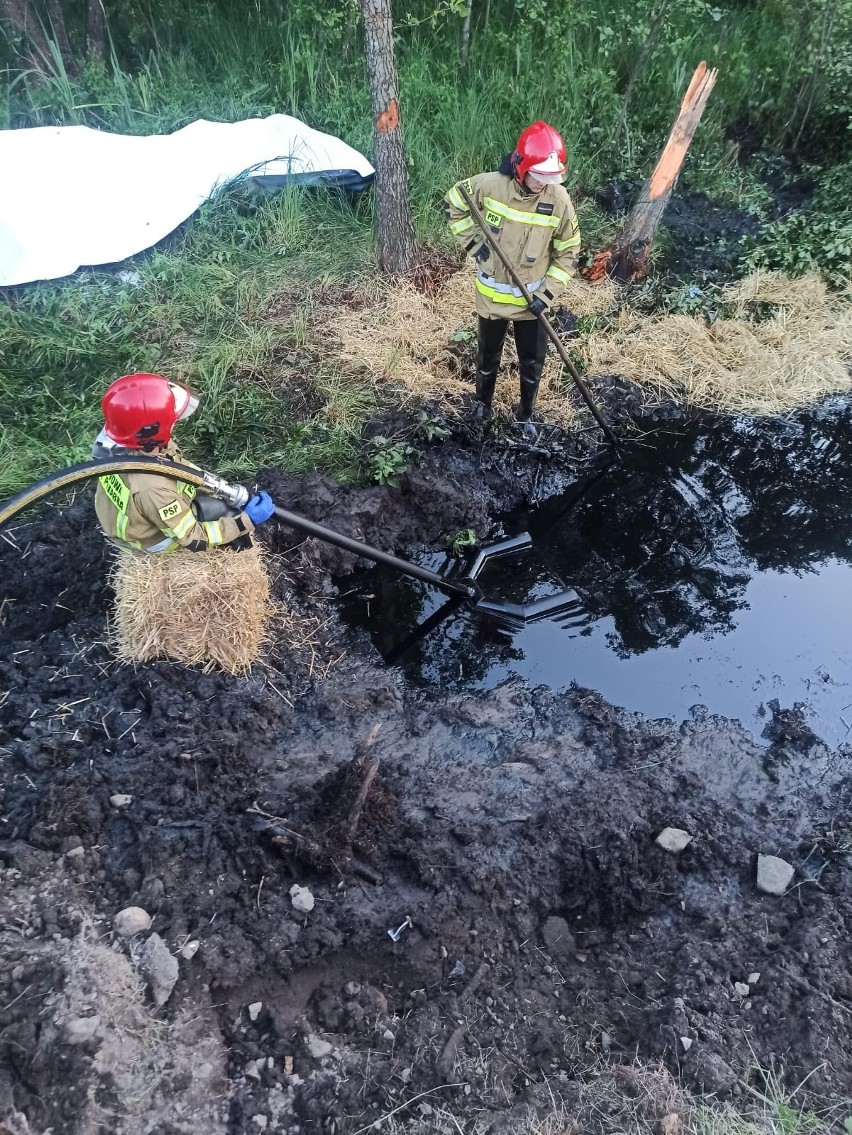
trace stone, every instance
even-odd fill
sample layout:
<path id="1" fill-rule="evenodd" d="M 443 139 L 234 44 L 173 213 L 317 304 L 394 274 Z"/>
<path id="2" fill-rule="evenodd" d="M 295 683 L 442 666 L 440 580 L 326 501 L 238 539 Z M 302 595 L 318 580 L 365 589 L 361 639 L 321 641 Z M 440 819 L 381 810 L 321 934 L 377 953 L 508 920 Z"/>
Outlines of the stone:
<path id="1" fill-rule="evenodd" d="M 760 977 L 760 972 L 753 972 L 748 975 L 748 983 L 750 986 L 755 984 L 759 981 Z"/>
<path id="2" fill-rule="evenodd" d="M 257 1020 L 263 1006 L 262 1000 L 248 1005 L 248 1011 L 250 1019 L 253 1022 Z"/>
<path id="3" fill-rule="evenodd" d="M 344 992 L 350 997 L 356 997 L 361 991 L 361 984 L 355 981 L 348 981 L 344 987 Z"/>
<path id="4" fill-rule="evenodd" d="M 721 1057 L 714 1053 L 705 1051 L 700 1053 L 694 1067 L 692 1075 L 700 1090 L 709 1094 L 715 1093 L 726 1094 L 730 1092 L 736 1082 L 737 1077 L 732 1068 Z"/>
<path id="5" fill-rule="evenodd" d="M 70 1020 L 66 1023 L 63 1030 L 65 1039 L 69 1044 L 76 1045 L 86 1043 L 94 1037 L 100 1025 L 100 1018 L 97 1014 L 90 1017 L 83 1017 Z"/>
<path id="6" fill-rule="evenodd" d="M 385 1029 L 382 1034 L 382 1038 L 387 1041 L 391 1042 L 395 1041 L 395 1034 L 389 1029 Z"/>
<path id="7" fill-rule="evenodd" d="M 662 1116 L 659 1122 L 659 1135 L 682 1135 L 683 1125 L 681 1117 L 676 1113 L 671 1112 Z"/>
<path id="8" fill-rule="evenodd" d="M 693 839 L 692 835 L 681 829 L 670 827 L 666 827 L 660 832 L 655 841 L 658 846 L 671 853 L 678 854 L 684 850 Z"/>
<path id="9" fill-rule="evenodd" d="M 193 1070 L 193 1075 L 196 1080 L 205 1081 L 210 1080 L 214 1073 L 214 1067 L 212 1063 L 208 1061 L 204 1061 L 196 1066 Z"/>
<path id="10" fill-rule="evenodd" d="M 294 883 L 289 892 L 293 908 L 298 911 L 304 913 L 309 913 L 314 909 L 315 901 L 313 893 L 307 888 Z"/>
<path id="11" fill-rule="evenodd" d="M 133 798 L 132 795 L 124 794 L 115 794 L 109 797 L 109 804 L 116 809 L 128 806 L 132 802 Z"/>
<path id="12" fill-rule="evenodd" d="M 249 1060 L 244 1067 L 244 1074 L 248 1077 L 256 1080 L 260 1080 L 261 1076 L 258 1066 L 258 1060 Z"/>
<path id="13" fill-rule="evenodd" d="M 266 1115 L 258 1113 L 252 1117 L 252 1122 L 257 1126 L 259 1130 L 265 1130 L 268 1124 L 268 1119 Z"/>
<path id="14" fill-rule="evenodd" d="M 182 957 L 186 960 L 191 960 L 197 953 L 200 947 L 200 942 L 197 940 L 190 940 L 184 944 L 180 951 Z"/>
<path id="15" fill-rule="evenodd" d="M 785 893 L 795 874 L 795 868 L 783 859 L 775 856 L 768 856 L 759 854 L 757 858 L 757 871 L 756 882 L 758 890 L 767 894 L 779 896 Z"/>
<path id="16" fill-rule="evenodd" d="M 687 1036 L 683 1036 L 679 1038 L 684 1051 L 684 1052 L 688 1052 L 694 1044 L 693 1039 Z"/>
<path id="17" fill-rule="evenodd" d="M 545 947 L 553 957 L 570 957 L 576 955 L 576 943 L 566 920 L 558 916 L 549 916 L 542 925 L 541 934 Z"/>
<path id="18" fill-rule="evenodd" d="M 140 950 L 138 956 L 139 967 L 146 980 L 155 1003 L 159 1008 L 169 1000 L 179 976 L 178 960 L 171 954 L 163 939 L 154 932 L 146 941 Z"/>
<path id="19" fill-rule="evenodd" d="M 310 1034 L 307 1039 L 308 1048 L 311 1056 L 316 1059 L 321 1059 L 331 1053 L 333 1049 L 333 1045 L 314 1034 Z"/>
<path id="20" fill-rule="evenodd" d="M 119 911 L 115 916 L 113 922 L 114 929 L 120 937 L 129 938 L 146 931 L 150 928 L 152 920 L 150 915 L 143 908 L 136 906 L 130 906 Z"/>
<path id="21" fill-rule="evenodd" d="M 747 997 L 751 989 L 748 984 L 739 981 L 734 983 L 734 988 L 736 992 L 740 997 Z"/>
<path id="22" fill-rule="evenodd" d="M 85 854 L 85 849 L 81 846 L 77 846 L 72 848 L 65 853 L 67 858 L 74 859 L 83 858 Z"/>

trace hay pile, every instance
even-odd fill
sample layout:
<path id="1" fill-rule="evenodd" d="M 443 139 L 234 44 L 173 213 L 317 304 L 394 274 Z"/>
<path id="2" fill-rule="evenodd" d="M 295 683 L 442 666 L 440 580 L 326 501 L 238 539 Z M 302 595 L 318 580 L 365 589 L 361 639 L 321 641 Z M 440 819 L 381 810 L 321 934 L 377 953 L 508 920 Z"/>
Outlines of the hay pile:
<path id="1" fill-rule="evenodd" d="M 268 637 L 270 620 L 276 609 L 270 597 L 270 583 L 260 547 L 237 553 L 224 549 L 198 553 L 179 551 L 165 555 L 144 555 L 123 551 L 118 552 L 110 579 L 116 597 L 111 629 L 111 645 L 119 660 L 144 662 L 163 657 L 208 669 L 218 667 L 231 674 L 245 673 L 259 657 Z"/>
<path id="2" fill-rule="evenodd" d="M 622 308 L 615 329 L 591 335 L 582 346 L 589 373 L 617 374 L 652 388 L 658 396 L 667 396 L 703 408 L 753 414 L 779 414 L 816 401 L 825 395 L 852 389 L 852 305 L 830 292 L 818 273 L 794 280 L 779 273 L 758 273 L 722 290 L 722 302 L 731 315 L 712 324 L 700 317 L 680 315 L 644 315 Z"/>
<path id="3" fill-rule="evenodd" d="M 358 305 L 344 304 L 325 316 L 323 325 L 336 337 L 340 358 L 350 369 L 369 375 L 377 383 L 390 383 L 416 400 L 447 399 L 454 410 L 461 410 L 461 396 L 473 394 L 473 382 L 461 380 L 457 349 L 467 341 L 472 354 L 476 327 L 473 266 L 468 264 L 448 279 L 435 296 L 426 296 L 408 284 L 377 285 L 373 293 L 360 296 Z M 571 381 L 562 377 L 562 365 L 551 349 L 544 369 L 537 407 L 546 419 L 566 427 L 574 421 L 574 408 L 564 394 Z M 562 302 L 577 315 L 586 315 L 607 310 L 614 304 L 618 289 L 609 281 L 593 285 L 577 278 L 571 282 Z M 508 410 L 518 398 L 518 379 L 510 380 L 506 372 L 516 358 L 512 341 L 508 336 L 501 379 L 498 384 L 495 402 Z"/>

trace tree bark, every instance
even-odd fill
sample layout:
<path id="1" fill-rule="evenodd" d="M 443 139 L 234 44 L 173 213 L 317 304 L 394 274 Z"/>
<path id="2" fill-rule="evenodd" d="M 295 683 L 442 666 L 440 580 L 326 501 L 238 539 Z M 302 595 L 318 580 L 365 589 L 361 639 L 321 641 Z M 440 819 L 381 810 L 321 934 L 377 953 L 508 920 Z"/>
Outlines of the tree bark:
<path id="1" fill-rule="evenodd" d="M 377 201 L 377 237 L 379 265 L 385 273 L 396 276 L 411 273 L 416 265 L 418 256 L 408 190 L 404 144 L 400 120 L 398 78 L 395 60 L 390 0 L 360 0 L 365 36 L 366 66 L 370 89 L 374 127 L 373 135 Z"/>
<path id="2" fill-rule="evenodd" d="M 24 69 L 33 69 L 41 71 L 45 69 L 46 61 L 52 58 L 49 43 L 42 24 L 32 7 L 30 0 L 0 0 L 0 21 L 9 23 L 21 38 L 21 54 L 20 63 Z"/>
<path id="3" fill-rule="evenodd" d="M 78 74 L 79 70 L 71 45 L 60 0 L 47 0 L 47 5 L 53 39 L 57 47 L 67 74 L 74 76 Z"/>
<path id="4" fill-rule="evenodd" d="M 683 162 L 717 77 L 717 69 L 709 69 L 703 61 L 695 71 L 669 136 L 650 179 L 645 184 L 639 199 L 628 215 L 623 231 L 611 246 L 596 256 L 592 265 L 584 274 L 591 279 L 599 279 L 606 275 L 624 283 L 636 281 L 644 277 L 655 233 L 675 185 Z"/>
<path id="5" fill-rule="evenodd" d="M 105 13 L 102 0 L 87 0 L 86 27 L 86 38 L 87 50 L 90 56 L 103 61 L 106 57 L 106 50 L 107 42 Z"/>
<path id="6" fill-rule="evenodd" d="M 463 67 L 467 65 L 469 55 L 472 9 L 472 4 L 473 0 L 466 0 L 466 4 L 461 33 L 460 61 Z"/>

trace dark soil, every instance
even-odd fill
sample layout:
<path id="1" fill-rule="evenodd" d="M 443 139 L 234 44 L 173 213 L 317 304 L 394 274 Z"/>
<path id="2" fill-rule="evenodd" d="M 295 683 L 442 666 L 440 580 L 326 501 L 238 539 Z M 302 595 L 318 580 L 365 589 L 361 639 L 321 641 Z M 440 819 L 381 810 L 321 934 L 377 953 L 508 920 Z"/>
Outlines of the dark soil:
<path id="1" fill-rule="evenodd" d="M 739 1096 L 749 1068 L 779 1066 L 821 1096 L 844 1095 L 852 1081 L 852 786 L 847 749 L 831 753 L 778 707 L 770 751 L 735 724 L 703 713 L 680 725 L 626 713 L 584 688 L 561 695 L 513 681 L 483 695 L 414 691 L 361 640 L 342 637 L 331 578 L 353 566 L 335 550 L 271 529 L 277 593 L 296 613 L 321 615 L 311 654 L 279 644 L 268 663 L 243 680 L 170 665 L 118 666 L 105 645 L 108 558 L 87 499 L 15 526 L 1 542 L 0 710 L 2 913 L 0 936 L 0 1128 L 16 1133 L 358 1132 L 394 1111 L 388 1131 L 502 1132 L 531 1115 L 578 1115 L 587 1131 L 655 1131 L 662 1114 L 683 1105 L 671 1076 L 698 1092 Z M 282 505 L 388 549 L 406 551 L 467 527 L 489 536 L 498 511 L 569 481 L 589 457 L 452 443 L 439 450 L 397 490 L 343 488 L 319 477 L 261 476 Z M 162 1010 L 151 1007 L 136 975 L 137 950 L 113 934 L 112 917 L 128 905 L 142 906 L 180 965 L 177 986 Z M 794 884 L 782 898 L 763 895 L 755 887 L 756 854 L 781 855 L 797 868 Z M 379 725 L 369 756 L 381 762 L 360 814 L 354 809 L 366 764 L 351 765 L 359 744 Z M 666 825 L 687 829 L 694 839 L 679 856 L 661 850 L 654 838 Z M 290 902 L 294 883 L 311 889 L 316 906 L 302 914 Z M 611 1103 L 583 1112 L 592 1080 Z M 410 918 L 397 942 L 388 935 Z"/>

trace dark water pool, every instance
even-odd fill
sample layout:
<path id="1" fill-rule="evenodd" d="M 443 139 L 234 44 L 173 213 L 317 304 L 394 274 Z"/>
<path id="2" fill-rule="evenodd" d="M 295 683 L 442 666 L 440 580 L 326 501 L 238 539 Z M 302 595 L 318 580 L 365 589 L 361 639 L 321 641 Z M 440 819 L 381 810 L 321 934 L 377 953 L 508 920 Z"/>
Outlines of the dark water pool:
<path id="1" fill-rule="evenodd" d="M 852 738 L 852 406 L 839 398 L 814 412 L 783 420 L 724 419 L 658 430 L 628 447 L 624 466 L 614 465 L 562 497 L 506 517 L 506 532 L 531 531 L 535 547 L 523 557 L 490 566 L 481 581 L 489 597 L 524 603 L 559 590 L 569 590 L 570 606 L 557 617 L 513 629 L 457 607 L 418 641 L 416 628 L 442 607 L 445 598 L 428 587 L 378 569 L 365 573 L 342 603 L 348 621 L 367 628 L 380 652 L 416 682 L 458 688 L 490 688 L 512 673 L 559 690 L 574 682 L 600 691 L 608 700 L 653 717 L 684 718 L 695 704 L 740 721 L 759 735 L 770 718 L 773 698 L 785 709 L 802 702 L 805 719 L 832 746 Z M 442 556 L 422 561 L 438 568 Z"/>

